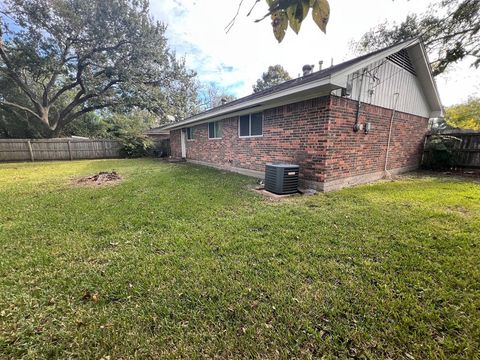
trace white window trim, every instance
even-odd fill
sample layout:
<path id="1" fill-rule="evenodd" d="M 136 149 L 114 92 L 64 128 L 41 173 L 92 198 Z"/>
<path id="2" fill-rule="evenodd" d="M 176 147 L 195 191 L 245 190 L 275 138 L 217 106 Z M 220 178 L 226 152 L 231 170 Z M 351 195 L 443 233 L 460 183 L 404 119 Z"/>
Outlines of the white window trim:
<path id="1" fill-rule="evenodd" d="M 207 125 L 208 140 L 221 140 L 223 137 L 223 124 L 220 122 L 223 120 L 216 120 L 218 121 L 208 122 Z M 222 137 L 210 137 L 210 133 L 209 129 L 210 127 L 210 123 L 219 123 L 221 128 L 222 133 Z"/>
<path id="2" fill-rule="evenodd" d="M 263 137 L 264 129 L 264 114 L 262 111 L 262 134 L 260 135 L 252 135 L 242 136 L 240 130 L 240 123 L 241 123 L 240 119 L 241 117 L 247 115 L 242 115 L 238 117 L 238 134 L 239 138 L 245 139 L 248 138 L 259 138 Z M 251 117 L 252 113 L 250 113 L 249 115 L 248 113 L 249 119 L 249 132 L 251 135 Z"/>

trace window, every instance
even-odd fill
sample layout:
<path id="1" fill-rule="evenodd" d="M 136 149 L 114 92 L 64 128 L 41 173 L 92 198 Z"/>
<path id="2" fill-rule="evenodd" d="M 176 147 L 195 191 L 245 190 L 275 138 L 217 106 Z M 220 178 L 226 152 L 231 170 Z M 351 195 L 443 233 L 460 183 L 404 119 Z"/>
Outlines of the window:
<path id="1" fill-rule="evenodd" d="M 189 140 L 193 140 L 194 138 L 194 129 L 192 128 L 187 128 L 186 131 L 187 135 L 187 139 Z"/>
<path id="2" fill-rule="evenodd" d="M 251 114 L 240 116 L 239 125 L 239 137 L 246 137 L 263 136 L 263 113 L 254 113 Z"/>
<path id="3" fill-rule="evenodd" d="M 215 122 L 210 122 L 208 125 L 208 131 L 209 139 L 215 139 L 222 138 L 222 128 L 220 120 Z"/>

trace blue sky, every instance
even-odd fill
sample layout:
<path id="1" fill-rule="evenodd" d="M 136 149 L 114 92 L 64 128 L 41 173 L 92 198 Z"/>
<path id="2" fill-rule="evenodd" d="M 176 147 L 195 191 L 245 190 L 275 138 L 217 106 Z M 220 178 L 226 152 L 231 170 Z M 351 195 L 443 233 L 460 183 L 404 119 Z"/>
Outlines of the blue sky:
<path id="1" fill-rule="evenodd" d="M 265 0 L 258 3 L 252 15 L 247 18 L 246 14 L 255 0 L 245 0 L 235 25 L 227 35 L 223 30 L 235 14 L 240 0 L 219 1 L 215 0 L 151 0 L 152 13 L 155 18 L 168 24 L 167 34 L 172 48 L 176 50 L 178 55 L 185 56 L 188 66 L 197 72 L 202 82 L 213 82 L 237 96 L 245 96 L 252 92 L 252 86 L 269 65 L 280 64 L 286 68 L 292 77 L 298 76 L 304 64 L 316 64 L 318 70 L 318 61 L 323 60 L 326 67 L 331 64 L 332 57 L 335 64 L 356 56 L 349 45 L 372 27 L 387 20 L 400 22 L 409 12 L 423 12 L 427 7 L 431 0 L 408 1 L 404 0 L 373 0 L 363 1 L 341 0 L 330 0 L 331 16 L 326 35 L 320 32 L 309 16 L 304 22 L 298 36 L 289 29 L 282 43 L 278 44 L 273 36 L 269 18 L 259 23 L 254 23 L 255 19 L 262 17 L 267 10 Z M 437 79 L 441 97 L 446 106 L 465 101 L 469 95 L 480 95 L 480 71 L 470 67 L 470 62 L 465 61 Z"/>

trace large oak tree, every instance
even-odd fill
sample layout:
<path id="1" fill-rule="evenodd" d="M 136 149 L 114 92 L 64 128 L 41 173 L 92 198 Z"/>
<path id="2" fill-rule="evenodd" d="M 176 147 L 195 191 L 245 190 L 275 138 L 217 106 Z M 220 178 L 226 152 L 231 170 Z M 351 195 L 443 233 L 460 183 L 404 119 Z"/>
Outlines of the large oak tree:
<path id="1" fill-rule="evenodd" d="M 8 86 L 15 87 L 15 91 L 6 87 L 4 81 L 0 91 L 0 106 L 25 115 L 29 120 L 39 122 L 53 134 L 71 122 L 87 113 L 101 109 L 126 110 L 133 108 L 144 108 L 164 116 L 169 115 L 181 118 L 188 114 L 196 98 L 193 74 L 186 69 L 183 60 L 178 60 L 175 55 L 168 47 L 164 24 L 153 21 L 150 15 L 148 0 L 5 0 L 1 9 L 0 40 L 0 77 L 7 80 Z M 16 93 L 22 93 L 21 97 L 11 97 Z"/>

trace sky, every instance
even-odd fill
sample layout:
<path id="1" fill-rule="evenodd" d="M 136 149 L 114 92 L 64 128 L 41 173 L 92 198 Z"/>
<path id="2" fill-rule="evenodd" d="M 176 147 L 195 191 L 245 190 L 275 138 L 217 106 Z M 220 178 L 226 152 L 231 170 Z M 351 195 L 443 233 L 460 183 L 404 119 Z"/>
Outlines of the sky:
<path id="1" fill-rule="evenodd" d="M 354 57 L 351 42 L 358 39 L 371 28 L 387 20 L 401 22 L 408 13 L 420 13 L 427 9 L 430 0 L 368 0 L 364 1 L 348 0 L 330 0 L 331 13 L 326 35 L 322 33 L 311 18 L 311 14 L 305 19 L 298 35 L 289 28 L 282 43 L 278 43 L 273 35 L 269 17 L 257 24 L 253 21 L 262 17 L 267 11 L 266 1 L 262 0 L 258 3 L 250 16 L 246 15 L 256 0 L 244 0 L 235 24 L 228 34 L 224 30 L 237 11 L 240 0 L 151 0 L 151 10 L 154 18 L 168 24 L 167 36 L 171 48 L 175 50 L 178 56 L 185 56 L 187 66 L 198 73 L 199 80 L 205 83 L 210 82 L 238 97 L 246 96 L 252 92 L 252 86 L 269 65 L 281 64 L 294 77 L 298 77 L 304 64 L 315 64 L 314 70 L 318 70 L 318 62 L 323 61 L 324 67 L 339 63 Z M 480 96 L 480 69 L 471 68 L 468 58 L 437 78 L 437 83 L 443 105 L 448 106 L 463 102 L 470 96 Z"/>

